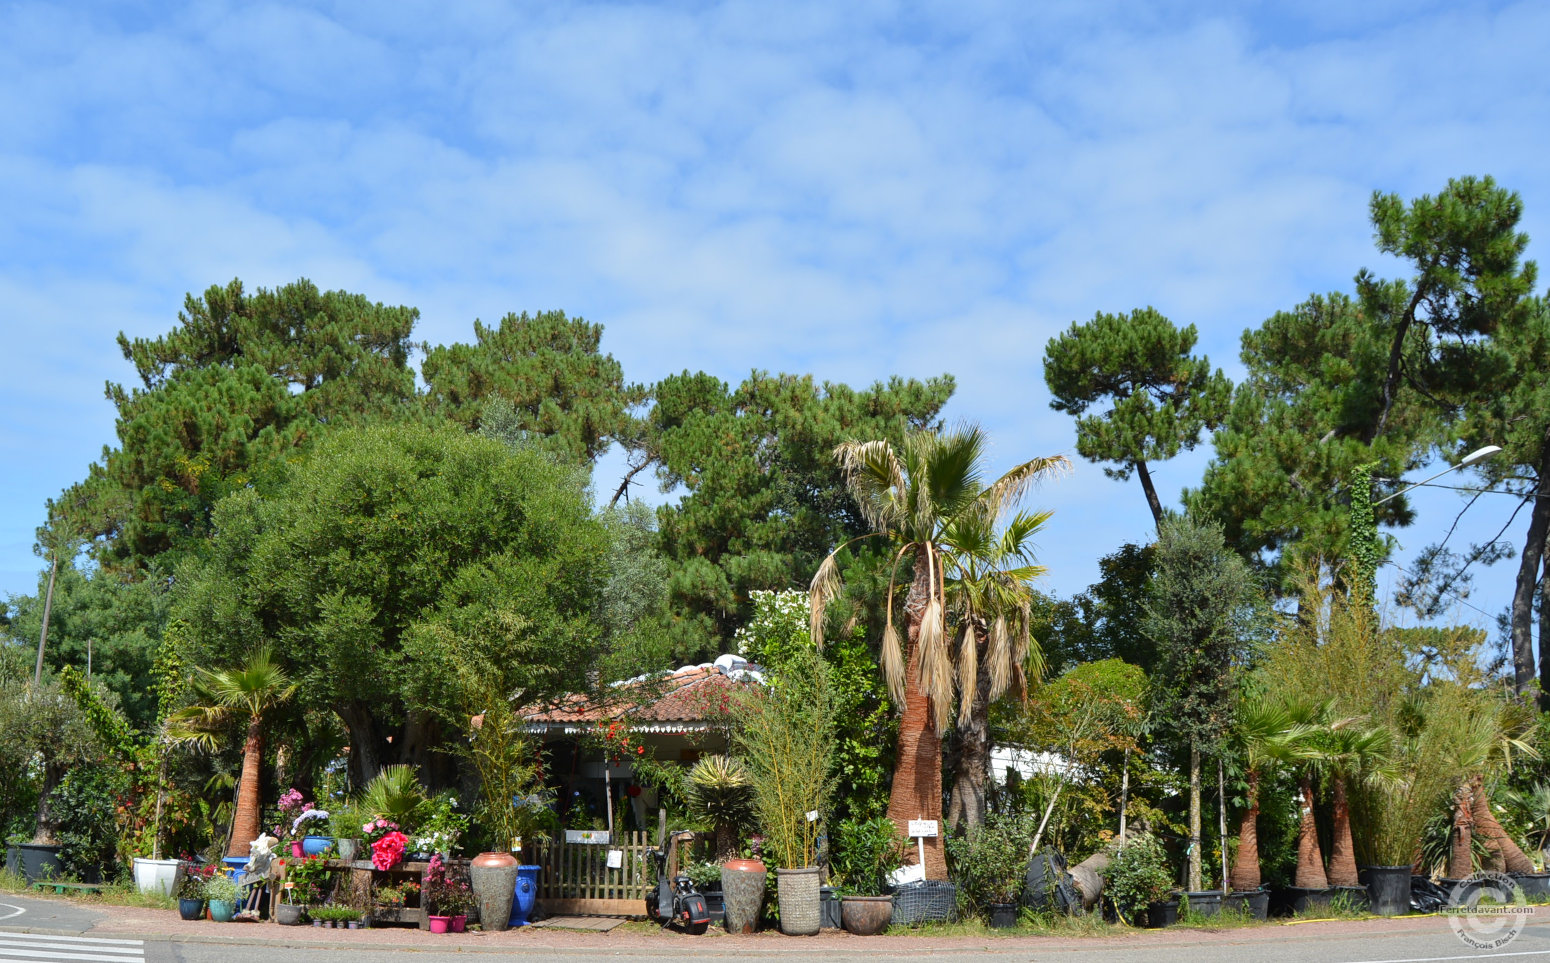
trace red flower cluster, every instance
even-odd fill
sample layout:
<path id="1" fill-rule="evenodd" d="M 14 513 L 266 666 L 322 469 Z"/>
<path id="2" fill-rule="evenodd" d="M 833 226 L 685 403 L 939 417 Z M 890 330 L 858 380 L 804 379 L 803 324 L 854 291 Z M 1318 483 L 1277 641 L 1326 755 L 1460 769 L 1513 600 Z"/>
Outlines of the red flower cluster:
<path id="1" fill-rule="evenodd" d="M 390 869 L 402 859 L 408 842 L 408 837 L 401 832 L 393 831 L 387 833 L 372 843 L 372 862 L 375 869 L 384 871 Z"/>

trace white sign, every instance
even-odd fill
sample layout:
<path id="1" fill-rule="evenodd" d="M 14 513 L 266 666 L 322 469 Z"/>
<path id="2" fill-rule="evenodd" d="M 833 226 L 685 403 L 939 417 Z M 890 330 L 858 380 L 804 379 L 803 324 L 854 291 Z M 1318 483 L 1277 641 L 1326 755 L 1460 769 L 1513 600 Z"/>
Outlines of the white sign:
<path id="1" fill-rule="evenodd" d="M 908 837 L 936 837 L 938 833 L 938 820 L 910 820 L 908 824 Z"/>
<path id="2" fill-rule="evenodd" d="M 806 812 L 806 820 L 809 822 L 816 822 L 819 817 L 819 812 L 816 810 Z"/>
<path id="3" fill-rule="evenodd" d="M 623 864 L 623 850 L 611 849 L 607 855 L 607 868 L 612 869 L 621 869 Z"/>
<path id="4" fill-rule="evenodd" d="M 595 845 L 608 845 L 611 841 L 611 835 L 609 831 L 579 830 L 565 830 L 565 843 L 570 844 Z"/>

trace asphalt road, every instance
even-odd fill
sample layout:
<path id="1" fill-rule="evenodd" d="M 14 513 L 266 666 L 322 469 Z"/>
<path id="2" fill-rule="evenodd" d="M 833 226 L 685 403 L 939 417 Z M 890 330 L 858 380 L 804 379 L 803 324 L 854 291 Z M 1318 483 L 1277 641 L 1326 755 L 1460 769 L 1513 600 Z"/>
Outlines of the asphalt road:
<path id="1" fill-rule="evenodd" d="M 1550 961 L 1550 922 L 1529 924 L 1513 942 L 1495 951 L 1473 950 L 1447 929 L 1347 935 L 1319 931 L 1314 927 L 1261 927 L 1163 943 L 1096 941 L 1053 945 L 1041 939 L 999 940 L 951 948 L 892 946 L 884 951 L 854 950 L 794 939 L 758 949 L 717 947 L 717 940 L 672 942 L 650 947 L 626 944 L 606 949 L 528 949 L 520 953 L 488 950 L 442 952 L 424 947 L 400 950 L 372 945 L 336 950 L 264 944 L 213 943 L 89 936 L 89 929 L 104 914 L 71 904 L 0 895 L 0 963 L 360 963 L 364 960 L 385 960 L 406 963 L 471 963 L 476 958 L 565 960 L 577 963 L 616 963 L 621 959 L 691 959 L 717 963 L 747 963 L 751 957 L 767 960 L 849 959 L 888 963 L 936 958 L 975 963 L 1120 960 L 1141 963 L 1439 963 L 1471 960 Z"/>

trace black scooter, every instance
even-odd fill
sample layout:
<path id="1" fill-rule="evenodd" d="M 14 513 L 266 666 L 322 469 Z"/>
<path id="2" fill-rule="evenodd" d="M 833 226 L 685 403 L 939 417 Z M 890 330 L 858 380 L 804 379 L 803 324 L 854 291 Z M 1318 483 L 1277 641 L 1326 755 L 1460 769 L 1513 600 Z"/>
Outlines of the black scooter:
<path id="1" fill-rule="evenodd" d="M 647 917 L 665 927 L 671 924 L 678 924 L 689 934 L 697 935 L 705 933 L 710 922 L 710 915 L 703 895 L 699 893 L 688 876 L 680 874 L 669 877 L 667 872 L 680 837 L 693 836 L 692 831 L 680 830 L 669 834 L 665 852 L 657 848 L 648 848 L 646 852 L 648 871 L 657 874 L 657 884 L 645 897 Z"/>

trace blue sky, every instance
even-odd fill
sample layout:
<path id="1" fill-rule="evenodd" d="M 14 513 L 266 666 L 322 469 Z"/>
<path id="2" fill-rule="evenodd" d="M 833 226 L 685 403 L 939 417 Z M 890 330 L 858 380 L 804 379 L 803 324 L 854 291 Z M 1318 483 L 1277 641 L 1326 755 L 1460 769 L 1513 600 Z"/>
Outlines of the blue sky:
<path id="1" fill-rule="evenodd" d="M 302 278 L 422 309 L 417 337 L 438 343 L 470 339 L 473 319 L 555 307 L 606 325 L 605 344 L 635 381 L 701 368 L 734 382 L 756 367 L 851 382 L 951 371 L 961 386 L 948 415 L 982 422 L 993 434 L 1000 463 L 1073 449 L 1072 421 L 1049 410 L 1039 363 L 1046 340 L 1075 320 L 1149 304 L 1202 331 L 1201 348 L 1235 377 L 1239 333 L 1315 291 L 1348 290 L 1359 267 L 1396 271 L 1372 250 L 1365 202 L 1374 188 L 1410 196 L 1440 190 L 1451 176 L 1488 173 L 1524 195 L 1530 236 L 1547 237 L 1550 76 L 1543 65 L 1550 6 L 1534 3 L 1063 4 L 715 3 L 632 5 L 396 2 L 392 4 L 3 4 L 0 14 L 0 305 L 10 360 L 0 387 L 0 593 L 33 591 L 40 562 L 30 551 L 45 500 L 82 476 L 114 432 L 103 383 L 132 377 L 112 339 L 169 330 L 186 293 L 239 277 L 251 288 Z M 1075 475 L 1037 496 L 1057 513 L 1041 543 L 1053 590 L 1071 593 L 1095 579 L 1097 557 L 1151 528 L 1138 483 L 1118 484 L 1080 461 Z M 1400 538 L 1413 551 L 1452 521 L 1458 496 L 1436 491 L 1418 503 L 1422 523 Z M 1510 597 L 1510 562 L 1484 573 L 1472 603 L 1494 614 Z M 1206 449 L 1155 468 L 1167 494 L 1198 480 Z M 1495 532 L 1511 507 L 1491 505 L 1465 516 L 1464 529 Z M 603 462 L 599 485 L 615 485 L 616 459 Z"/>

